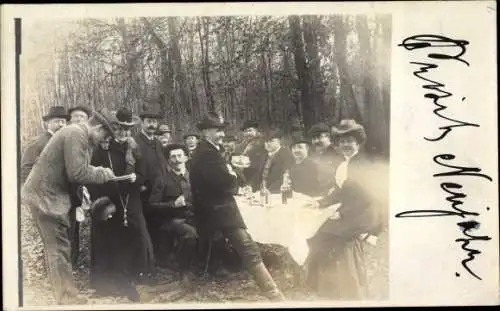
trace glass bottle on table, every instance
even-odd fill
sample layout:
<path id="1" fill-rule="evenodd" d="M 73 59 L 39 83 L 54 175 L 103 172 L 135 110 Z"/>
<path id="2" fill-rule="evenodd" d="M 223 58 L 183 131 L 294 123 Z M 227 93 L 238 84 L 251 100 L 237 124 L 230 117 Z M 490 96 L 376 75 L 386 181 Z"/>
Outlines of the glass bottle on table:
<path id="1" fill-rule="evenodd" d="M 282 203 L 282 204 L 286 205 L 287 204 L 288 196 L 289 180 L 288 175 L 288 171 L 284 171 L 286 172 L 283 174 L 282 184 L 280 188 Z"/>
<path id="2" fill-rule="evenodd" d="M 264 180 L 263 182 L 260 189 L 260 197 L 261 205 L 264 207 L 271 207 L 270 200 L 269 190 L 267 188 L 266 183 Z"/>

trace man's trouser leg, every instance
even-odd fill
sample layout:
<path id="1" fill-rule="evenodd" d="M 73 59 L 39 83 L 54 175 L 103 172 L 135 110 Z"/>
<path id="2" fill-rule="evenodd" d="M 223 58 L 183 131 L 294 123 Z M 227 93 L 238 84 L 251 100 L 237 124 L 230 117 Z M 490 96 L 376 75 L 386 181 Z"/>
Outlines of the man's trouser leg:
<path id="1" fill-rule="evenodd" d="M 229 241 L 238 254 L 242 259 L 243 263 L 250 273 L 254 278 L 256 282 L 263 292 L 270 300 L 281 301 L 285 300 L 285 298 L 264 264 L 258 247 L 246 230 L 241 228 L 231 228 L 229 229 L 223 229 L 223 234 Z"/>
<path id="2" fill-rule="evenodd" d="M 70 242 L 68 238 L 69 219 L 67 215 L 57 216 L 49 216 L 39 212 L 36 207 L 31 207 L 33 217 L 44 245 L 46 265 L 49 279 L 53 290 L 57 304 L 69 304 L 78 303 L 77 299 L 77 290 L 75 286 L 72 274 L 72 268 L 70 260 Z"/>
<path id="3" fill-rule="evenodd" d="M 74 270 L 77 268 L 79 253 L 79 230 L 80 224 L 76 219 L 76 211 L 73 207 L 69 214 L 70 224 L 68 232 L 71 248 L 71 262 Z"/>

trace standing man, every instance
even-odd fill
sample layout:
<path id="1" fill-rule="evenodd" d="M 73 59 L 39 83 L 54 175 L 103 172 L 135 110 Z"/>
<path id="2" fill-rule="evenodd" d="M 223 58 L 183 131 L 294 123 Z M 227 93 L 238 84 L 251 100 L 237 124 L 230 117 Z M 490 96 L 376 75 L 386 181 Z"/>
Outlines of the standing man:
<path id="1" fill-rule="evenodd" d="M 200 138 L 199 134 L 198 134 L 193 131 L 189 132 L 187 132 L 183 137 L 184 142 L 188 149 L 189 154 L 188 155 L 189 159 L 190 158 L 197 147 L 198 143 L 198 142 Z"/>
<path id="2" fill-rule="evenodd" d="M 101 141 L 112 135 L 112 116 L 106 111 L 95 113 L 88 123 L 76 124 L 66 127 L 57 132 L 43 150 L 28 176 L 22 190 L 22 201 L 30 210 L 43 242 L 48 275 L 58 304 L 66 304 L 85 303 L 85 299 L 79 297 L 72 276 L 70 257 L 70 242 L 68 237 L 70 200 L 70 183 L 83 184 L 102 184 L 107 182 L 115 176 L 111 169 L 93 166 L 89 165 L 92 151 Z"/>
<path id="3" fill-rule="evenodd" d="M 71 207 L 69 215 L 70 219 L 69 237 L 71 245 L 71 261 L 73 265 L 73 269 L 75 269 L 77 265 L 79 254 L 79 226 L 79 222 L 76 221 L 76 207 L 81 206 L 81 201 L 77 195 L 77 189 L 79 185 L 75 184 L 70 185 L 73 189 L 70 196 L 71 202 Z M 88 107 L 83 105 L 78 105 L 73 107 L 68 110 L 70 124 L 78 124 L 83 123 L 88 121 L 92 114 L 92 110 Z"/>
<path id="4" fill-rule="evenodd" d="M 49 109 L 48 115 L 43 116 L 43 120 L 46 125 L 46 131 L 40 135 L 36 137 L 33 141 L 29 143 L 22 157 L 21 164 L 21 184 L 23 184 L 28 176 L 32 168 L 50 139 L 58 130 L 65 126 L 68 119 L 68 115 L 65 108 L 62 106 L 54 106 Z"/>
<path id="5" fill-rule="evenodd" d="M 88 107 L 83 105 L 78 105 L 69 109 L 68 112 L 70 119 L 70 123 L 73 124 L 79 124 L 77 123 L 87 122 L 90 117 L 91 117 L 92 112 L 91 108 Z"/>
<path id="6" fill-rule="evenodd" d="M 166 124 L 163 124 L 159 125 L 156 135 L 156 138 L 160 141 L 161 145 L 165 148 L 170 142 L 171 144 L 171 131 L 170 127 Z"/>
<path id="7" fill-rule="evenodd" d="M 221 118 L 214 114 L 209 114 L 197 125 L 203 137 L 193 155 L 190 174 L 195 215 L 200 236 L 210 237 L 216 232 L 221 232 L 223 236 L 227 238 L 238 254 L 246 267 L 266 296 L 272 300 L 284 300 L 284 296 L 277 286 L 264 264 L 258 247 L 246 230 L 246 227 L 233 195 L 237 193 L 238 186 L 237 175 L 225 161 L 222 155 L 221 145 L 224 134 L 223 130 L 227 124 Z"/>
<path id="8" fill-rule="evenodd" d="M 153 245 L 157 245 L 159 232 L 153 227 L 155 214 L 150 211 L 149 205 L 150 197 L 154 183 L 158 180 L 165 181 L 167 170 L 167 165 L 166 160 L 163 154 L 163 148 L 159 140 L 155 138 L 161 116 L 159 112 L 154 110 L 149 110 L 141 113 L 139 116 L 141 120 L 141 131 L 136 135 L 135 140 L 139 147 L 139 151 L 141 155 L 141 160 L 136 170 L 137 176 L 137 183 L 140 188 L 140 193 L 141 199 L 144 209 L 144 214 Z"/>
<path id="9" fill-rule="evenodd" d="M 259 131 L 259 126 L 257 121 L 248 120 L 243 125 L 241 129 L 243 133 L 243 141 L 235 149 L 235 154 L 247 156 L 250 161 L 250 167 L 243 169 L 243 174 L 248 185 L 252 187 L 253 192 L 259 190 L 260 184 L 259 172 L 265 162 L 267 153 L 264 146 L 264 141 L 260 132 Z"/>
<path id="10" fill-rule="evenodd" d="M 283 132 L 277 128 L 266 133 L 264 140 L 265 142 L 265 148 L 267 152 L 265 161 L 259 172 L 259 183 L 261 187 L 272 193 L 279 193 L 280 191 L 283 179 L 283 174 L 290 169 L 294 162 L 293 156 L 290 150 L 282 146 Z"/>

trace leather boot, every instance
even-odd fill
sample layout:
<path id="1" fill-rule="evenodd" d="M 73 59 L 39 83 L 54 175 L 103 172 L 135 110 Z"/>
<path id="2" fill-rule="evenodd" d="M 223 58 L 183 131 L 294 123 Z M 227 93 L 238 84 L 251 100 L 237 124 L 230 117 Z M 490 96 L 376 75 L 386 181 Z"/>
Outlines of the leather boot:
<path id="1" fill-rule="evenodd" d="M 272 301 L 285 301 L 285 298 L 283 294 L 268 271 L 263 262 L 261 262 L 256 265 L 250 268 L 249 271 L 262 291 L 265 296 Z"/>

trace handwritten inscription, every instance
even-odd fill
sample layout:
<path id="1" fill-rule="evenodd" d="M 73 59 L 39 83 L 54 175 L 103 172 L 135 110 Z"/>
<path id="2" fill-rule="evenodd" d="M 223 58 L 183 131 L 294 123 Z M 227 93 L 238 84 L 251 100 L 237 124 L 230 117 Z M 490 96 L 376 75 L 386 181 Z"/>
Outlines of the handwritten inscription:
<path id="1" fill-rule="evenodd" d="M 470 264 L 482 251 L 472 246 L 472 242 L 487 241 L 492 237 L 475 235 L 471 231 L 480 229 L 480 223 L 471 217 L 479 217 L 481 212 L 469 210 L 463 207 L 464 201 L 467 197 L 462 184 L 455 180 L 447 180 L 440 183 L 440 188 L 447 195 L 446 200 L 452 209 L 427 209 L 406 211 L 396 214 L 396 218 L 423 217 L 436 217 L 451 216 L 460 217 L 461 221 L 456 223 L 462 235 L 454 241 L 462 244 L 461 248 L 468 256 L 460 262 L 467 273 L 475 278 L 481 280 L 480 276 L 471 268 Z M 426 92 L 423 97 L 431 100 L 435 107 L 433 114 L 449 123 L 438 128 L 439 134 L 433 138 L 423 137 L 427 141 L 435 143 L 443 140 L 457 128 L 477 127 L 481 125 L 457 119 L 449 114 L 444 114 L 447 107 L 439 101 L 445 98 L 452 99 L 453 93 L 445 88 L 445 84 L 432 79 L 428 76 L 432 70 L 437 70 L 440 65 L 428 62 L 409 62 L 420 67 L 412 73 L 416 77 L 426 83 L 422 87 Z M 469 41 L 463 40 L 456 40 L 440 35 L 423 34 L 409 37 L 403 40 L 400 46 L 410 51 L 418 49 L 432 49 L 436 52 L 426 54 L 428 58 L 443 61 L 455 60 L 469 67 L 471 65 L 464 58 Z M 441 171 L 432 175 L 433 178 L 474 178 L 491 182 L 492 178 L 486 174 L 478 167 L 469 167 L 450 162 L 456 160 L 456 155 L 449 153 L 434 155 L 433 162 L 441 169 L 445 168 L 445 172 Z M 467 98 L 461 97 L 459 102 L 464 102 Z M 461 273 L 455 272 L 456 277 L 460 277 Z"/>

